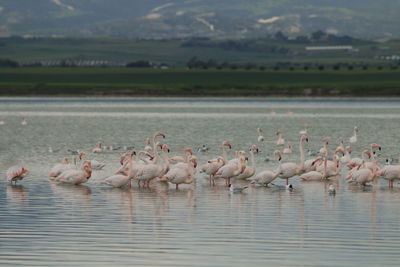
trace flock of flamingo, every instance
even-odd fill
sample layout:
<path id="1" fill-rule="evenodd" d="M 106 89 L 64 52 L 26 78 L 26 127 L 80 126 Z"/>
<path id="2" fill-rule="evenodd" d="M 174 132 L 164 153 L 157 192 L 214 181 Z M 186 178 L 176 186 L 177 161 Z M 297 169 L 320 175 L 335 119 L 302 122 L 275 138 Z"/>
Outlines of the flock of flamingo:
<path id="1" fill-rule="evenodd" d="M 303 146 L 308 140 L 307 132 L 310 127 L 306 124 L 299 134 L 299 162 L 281 162 L 284 154 L 292 154 L 292 142 L 285 142 L 282 131 L 276 131 L 277 138 L 276 147 L 287 146 L 281 151 L 275 150 L 274 155 L 278 165 L 274 170 L 262 170 L 256 173 L 255 156 L 260 150 L 255 144 L 251 146 L 248 151 L 241 150 L 235 151 L 232 159 L 228 159 L 228 149 L 232 149 L 232 144 L 228 141 L 223 141 L 221 145 L 222 155 L 208 160 L 197 169 L 197 159 L 191 148 L 185 148 L 182 155 L 169 157 L 170 147 L 166 144 L 160 142 L 160 138 L 166 138 L 165 134 L 161 132 L 156 132 L 153 137 L 153 144 L 148 137 L 142 151 L 127 151 L 120 156 L 120 164 L 113 175 L 104 179 L 99 183 L 113 187 L 131 186 L 133 180 L 137 181 L 139 187 L 149 187 L 152 181 L 174 184 L 178 190 L 180 184 L 191 184 L 195 182 L 197 171 L 209 179 L 210 186 L 214 186 L 218 180 L 223 179 L 232 192 L 241 192 L 248 186 L 236 187 L 231 186 L 232 181 L 240 180 L 247 181 L 251 184 L 267 186 L 278 178 L 285 179 L 287 189 L 293 189 L 288 180 L 297 177 L 304 181 L 321 181 L 338 178 L 343 168 L 349 168 L 345 180 L 364 186 L 380 176 L 388 181 L 389 187 L 393 187 L 394 180 L 400 180 L 400 165 L 388 165 L 382 166 L 377 162 L 376 152 L 382 149 L 379 144 L 372 144 L 361 153 L 361 157 L 352 157 L 350 145 L 345 147 L 345 139 L 340 137 L 338 147 L 330 153 L 328 146 L 330 138 L 322 138 L 322 148 L 311 158 L 306 160 Z M 49 172 L 49 181 L 76 185 L 88 182 L 93 171 L 103 169 L 106 164 L 93 159 L 87 159 L 86 153 L 77 151 L 71 163 L 67 157 L 63 158 L 62 162 L 54 165 Z M 23 166 L 17 165 L 7 169 L 6 178 L 10 183 L 16 184 L 18 180 L 22 180 L 30 171 Z M 358 128 L 354 126 L 353 135 L 349 139 L 350 144 L 356 144 Z M 260 144 L 265 141 L 262 128 L 257 128 L 258 136 L 257 140 Z M 101 153 L 105 150 L 101 143 L 97 143 L 92 153 Z M 335 188 L 330 183 L 328 191 L 335 194 Z M 209 149 L 204 145 L 198 152 L 205 152 Z"/>

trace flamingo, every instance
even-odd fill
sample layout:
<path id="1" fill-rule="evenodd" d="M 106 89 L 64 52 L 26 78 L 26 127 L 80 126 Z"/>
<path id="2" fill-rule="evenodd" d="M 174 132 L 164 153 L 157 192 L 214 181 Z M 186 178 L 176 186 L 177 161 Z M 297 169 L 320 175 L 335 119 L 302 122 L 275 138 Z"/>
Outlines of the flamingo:
<path id="1" fill-rule="evenodd" d="M 282 158 L 280 153 L 277 149 L 274 153 L 277 160 L 278 160 L 279 164 L 279 166 L 277 170 L 273 171 L 268 171 L 270 170 L 263 171 L 258 174 L 253 178 L 251 178 L 250 183 L 253 184 L 257 183 L 258 184 L 266 186 L 278 177 L 281 171 L 281 160 Z"/>
<path id="2" fill-rule="evenodd" d="M 147 137 L 146 140 L 146 145 L 144 149 L 144 151 L 151 152 L 152 150 L 150 138 Z"/>
<path id="3" fill-rule="evenodd" d="M 58 182 L 66 183 L 71 184 L 78 185 L 84 183 L 85 183 L 90 179 L 92 172 L 91 165 L 90 161 L 84 161 L 82 165 L 82 170 L 67 170 L 61 173 L 55 180 Z"/>
<path id="4" fill-rule="evenodd" d="M 18 165 L 14 165 L 7 170 L 6 175 L 6 179 L 12 184 L 13 181 L 16 186 L 18 180 L 21 180 L 25 178 L 25 177 L 29 172 L 29 170 L 28 169 L 23 167 L 23 166 Z"/>
<path id="5" fill-rule="evenodd" d="M 368 150 L 363 150 L 361 154 L 361 158 L 355 157 L 357 158 L 351 158 L 350 162 L 349 162 L 345 165 L 350 168 L 358 167 L 359 166 L 365 162 L 365 160 L 364 155 L 368 155 L 369 159 L 371 158 L 371 152 L 370 154 Z"/>
<path id="6" fill-rule="evenodd" d="M 375 167 L 373 171 L 372 171 L 368 168 L 364 167 L 364 160 L 363 163 L 359 166 L 358 166 L 356 170 L 349 172 L 349 173 L 345 178 L 346 180 L 350 180 L 356 182 L 357 184 L 364 185 L 367 183 L 372 181 L 376 175 L 377 174 L 377 170 Z"/>
<path id="7" fill-rule="evenodd" d="M 358 141 L 357 137 L 357 133 L 359 129 L 358 128 L 357 126 L 354 126 L 353 131 L 353 136 L 349 137 L 351 138 L 349 139 L 350 143 L 356 143 Z"/>
<path id="8" fill-rule="evenodd" d="M 256 153 L 258 152 L 258 148 L 256 145 L 252 145 L 250 148 L 251 164 L 251 166 L 248 165 L 242 173 L 231 178 L 236 179 L 243 180 L 251 177 L 255 174 L 256 170 L 255 164 L 254 153 Z"/>
<path id="9" fill-rule="evenodd" d="M 190 184 L 194 182 L 197 164 L 197 158 L 194 156 L 190 156 L 188 160 L 188 163 L 180 163 L 171 168 L 165 175 L 160 178 L 161 181 L 167 181 L 176 185 L 176 190 L 180 189 L 179 188 L 179 184 Z"/>
<path id="10" fill-rule="evenodd" d="M 243 154 L 237 162 L 229 163 L 221 167 L 214 176 L 214 178 L 224 178 L 227 186 L 230 184 L 230 179 L 235 176 L 237 176 L 242 173 L 245 170 L 246 166 L 246 160 L 244 155 Z"/>
<path id="11" fill-rule="evenodd" d="M 260 128 L 258 128 L 256 129 L 259 134 L 258 138 L 258 142 L 263 142 L 265 139 L 263 135 L 262 134 L 263 130 Z"/>
<path id="12" fill-rule="evenodd" d="M 288 141 L 287 146 L 288 147 L 283 150 L 283 154 L 291 154 L 292 152 L 291 147 L 291 143 L 292 142 Z"/>
<path id="13" fill-rule="evenodd" d="M 322 139 L 323 145 L 323 146 L 319 151 L 320 154 L 325 155 L 327 152 L 327 145 L 329 144 L 330 138 L 326 137 Z"/>
<path id="14" fill-rule="evenodd" d="M 300 166 L 295 163 L 291 162 L 283 163 L 281 166 L 281 171 L 279 175 L 279 178 L 286 179 L 286 185 L 289 185 L 288 180 L 296 175 L 300 174 L 304 172 L 304 162 L 305 164 L 304 156 L 303 145 L 303 141 L 307 141 L 308 143 L 308 138 L 305 134 L 300 137 L 299 143 L 300 159 Z"/>
<path id="15" fill-rule="evenodd" d="M 96 146 L 92 151 L 92 153 L 102 153 L 104 151 L 103 146 L 104 145 L 100 142 L 99 141 L 96 145 Z"/>
<path id="16" fill-rule="evenodd" d="M 28 124 L 26 118 L 23 118 L 21 122 L 22 127 L 23 126 L 26 126 Z"/>
<path id="17" fill-rule="evenodd" d="M 388 185 L 389 187 L 393 187 L 393 184 L 394 180 L 400 180 L 400 165 L 388 165 L 390 166 L 386 166 L 380 170 L 377 174 L 377 176 L 380 176 L 387 180 L 388 180 Z"/>
<path id="18" fill-rule="evenodd" d="M 137 172 L 137 173 L 134 178 L 138 180 L 138 182 L 143 181 L 145 186 L 149 187 L 150 181 L 155 178 L 160 177 L 160 176 L 164 170 L 164 166 L 160 162 L 158 153 L 157 149 L 160 145 L 159 141 L 154 145 L 153 149 L 154 153 L 154 159 L 147 164 L 145 164 L 141 165 L 141 167 Z M 167 160 L 169 159 L 164 159 Z"/>
<path id="19" fill-rule="evenodd" d="M 336 149 L 336 150 L 340 150 L 345 151 L 344 143 L 344 139 L 343 137 L 339 137 L 338 141 L 339 139 L 339 144 L 337 148 Z"/>
<path id="20" fill-rule="evenodd" d="M 278 134 L 278 140 L 276 141 L 276 145 L 281 146 L 283 146 L 285 143 L 285 141 L 283 137 L 282 138 L 283 132 L 284 131 L 278 130 L 276 133 L 277 136 Z"/>
<path id="21" fill-rule="evenodd" d="M 129 165 L 129 169 L 127 175 L 119 174 L 115 174 L 107 178 L 100 183 L 108 185 L 110 186 L 119 188 L 124 186 L 130 182 L 130 179 L 132 179 L 132 171 L 133 165 L 132 167 L 133 156 L 136 155 L 136 152 L 134 151 L 126 153 L 128 154 L 126 155 L 129 156 L 129 160 L 127 161 L 127 165 Z"/>
<path id="22" fill-rule="evenodd" d="M 304 181 L 322 181 L 322 180 L 327 178 L 327 168 L 328 156 L 328 152 L 325 153 L 324 166 L 323 173 L 322 173 L 318 171 L 311 171 L 300 175 L 300 178 Z M 313 164 L 320 160 L 318 157 L 317 161 L 316 159 Z"/>
<path id="23" fill-rule="evenodd" d="M 334 159 L 333 161 L 329 160 L 327 161 L 326 174 L 326 178 L 329 177 L 338 175 L 341 169 L 341 164 L 339 159 L 337 155 L 338 151 L 335 151 L 334 154 Z M 316 167 L 316 171 L 323 173 L 324 171 L 324 167 L 323 165 L 319 165 Z M 326 155 L 328 154 L 328 150 L 325 154 Z"/>
<path id="24" fill-rule="evenodd" d="M 210 177 L 210 185 L 211 183 L 215 186 L 214 175 L 222 166 L 223 166 L 228 162 L 227 153 L 225 149 L 225 146 L 230 148 L 231 150 L 232 145 L 227 141 L 223 141 L 221 148 L 223 156 L 224 157 L 219 157 L 209 160 L 206 164 L 202 165 L 200 169 L 200 173 L 205 173 L 209 175 Z"/>
<path id="25" fill-rule="evenodd" d="M 299 134 L 302 135 L 307 135 L 307 133 L 309 126 L 308 124 L 304 124 L 304 130 L 299 131 Z"/>
<path id="26" fill-rule="evenodd" d="M 343 153 L 344 153 L 343 157 L 340 159 L 341 163 L 346 164 L 344 163 L 349 163 L 351 160 L 351 154 L 352 150 L 351 150 L 350 146 L 346 146 L 346 147 L 345 151 L 341 151 Z M 337 151 L 340 151 L 340 150 L 337 149 Z"/>
<path id="27" fill-rule="evenodd" d="M 56 177 L 62 173 L 63 172 L 70 169 L 75 169 L 76 167 L 76 159 L 74 155 L 74 160 L 75 164 L 70 164 L 68 158 L 64 157 L 62 161 L 62 163 L 55 164 L 50 171 L 49 175 L 47 176 L 52 177 Z"/>

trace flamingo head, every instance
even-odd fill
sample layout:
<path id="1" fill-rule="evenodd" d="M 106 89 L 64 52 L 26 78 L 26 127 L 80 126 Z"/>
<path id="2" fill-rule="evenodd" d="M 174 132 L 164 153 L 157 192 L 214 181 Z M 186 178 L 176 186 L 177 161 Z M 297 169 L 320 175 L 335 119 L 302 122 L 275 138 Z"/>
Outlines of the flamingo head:
<path id="1" fill-rule="evenodd" d="M 29 169 L 22 167 L 21 170 L 21 174 L 24 175 L 29 173 Z"/>
<path id="2" fill-rule="evenodd" d="M 192 149 L 190 148 L 185 148 L 184 150 L 184 154 L 189 153 L 191 154 L 189 155 L 193 155 Z"/>
<path id="3" fill-rule="evenodd" d="M 366 154 L 368 156 L 369 160 L 372 156 L 371 152 L 369 150 L 365 150 L 364 149 L 363 154 Z"/>
<path id="4" fill-rule="evenodd" d="M 322 142 L 327 144 L 328 146 L 330 139 L 329 137 L 326 137 L 322 139 Z"/>
<path id="5" fill-rule="evenodd" d="M 356 132 L 360 131 L 358 130 L 360 129 L 356 126 L 354 126 L 353 130 Z"/>
<path id="6" fill-rule="evenodd" d="M 64 157 L 62 163 L 64 164 L 68 164 L 69 162 L 68 158 L 66 157 Z"/>
<path id="7" fill-rule="evenodd" d="M 314 160 L 311 165 L 314 166 L 315 166 L 316 163 L 323 160 L 323 158 L 322 157 L 318 157 L 315 159 Z"/>
<path id="8" fill-rule="evenodd" d="M 156 132 L 156 135 L 155 133 L 154 138 L 155 138 L 159 136 L 163 137 L 164 139 L 166 136 L 164 133 L 160 132 Z"/>
<path id="9" fill-rule="evenodd" d="M 301 141 L 305 141 L 308 142 L 308 136 L 304 135 L 301 136 Z"/>
<path id="10" fill-rule="evenodd" d="M 349 153 L 353 152 L 352 151 L 350 146 L 346 146 L 346 151 Z"/>
<path id="11" fill-rule="evenodd" d="M 340 147 L 336 149 L 334 153 L 336 155 L 338 153 L 342 153 L 343 156 L 345 154 L 342 148 L 341 149 Z"/>
<path id="12" fill-rule="evenodd" d="M 170 150 L 170 147 L 168 145 L 164 144 L 162 146 L 162 150 L 168 152 L 169 154 Z"/>
<path id="13" fill-rule="evenodd" d="M 78 156 L 81 161 L 82 159 L 83 158 L 87 155 L 86 154 L 85 152 L 79 152 Z"/>
<path id="14" fill-rule="evenodd" d="M 254 153 L 259 153 L 259 149 L 256 145 L 252 145 L 249 149 L 251 151 L 256 152 Z"/>
<path id="15" fill-rule="evenodd" d="M 257 128 L 257 132 L 260 133 L 264 132 L 263 131 L 262 128 Z"/>
<path id="16" fill-rule="evenodd" d="M 378 144 L 374 143 L 370 145 L 371 147 L 371 149 L 378 149 L 380 152 L 382 149 L 382 147 Z"/>
<path id="17" fill-rule="evenodd" d="M 146 140 L 146 144 L 149 145 L 151 144 L 150 138 L 147 137 Z"/>
<path id="18" fill-rule="evenodd" d="M 197 166 L 197 157 L 193 156 L 191 156 L 189 161 L 192 162 L 192 163 L 195 169 Z"/>
<path id="19" fill-rule="evenodd" d="M 224 141 L 223 144 L 223 146 L 225 146 L 229 147 L 230 150 L 232 147 L 231 143 L 227 141 Z"/>
<path id="20" fill-rule="evenodd" d="M 339 137 L 339 139 L 338 139 L 341 144 L 342 142 L 342 145 L 344 141 L 344 137 Z"/>
<path id="21" fill-rule="evenodd" d="M 279 135 L 283 133 L 283 131 L 279 130 L 277 132 L 276 130 L 276 135 Z"/>
<path id="22" fill-rule="evenodd" d="M 280 151 L 279 150 L 275 150 L 274 152 L 275 158 L 279 161 L 281 161 L 282 157 Z"/>
<path id="23" fill-rule="evenodd" d="M 288 145 L 289 150 L 291 147 L 291 142 L 289 140 L 288 143 L 287 142 Z"/>

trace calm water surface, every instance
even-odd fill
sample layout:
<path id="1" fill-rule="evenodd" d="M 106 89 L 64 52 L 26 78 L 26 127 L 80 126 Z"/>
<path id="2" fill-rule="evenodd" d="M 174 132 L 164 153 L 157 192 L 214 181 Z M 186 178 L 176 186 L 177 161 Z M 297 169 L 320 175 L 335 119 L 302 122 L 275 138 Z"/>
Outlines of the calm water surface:
<path id="1" fill-rule="evenodd" d="M 0 126 L 0 171 L 2 177 L 12 164 L 23 163 L 32 173 L 15 187 L 0 179 L 0 264 L 30 266 L 101 266 L 120 265 L 159 266 L 259 266 L 271 265 L 356 266 L 398 265 L 400 242 L 400 184 L 389 190 L 385 180 L 364 188 L 344 182 L 345 169 L 340 177 L 331 181 L 337 188 L 336 196 L 328 195 L 326 182 L 304 183 L 295 178 L 290 180 L 295 188 L 292 192 L 285 190 L 284 180 L 278 179 L 272 187 L 250 187 L 245 193 L 230 195 L 222 180 L 216 187 L 210 187 L 206 179 L 198 173 L 196 185 L 184 185 L 179 190 L 156 183 L 149 189 L 110 189 L 97 183 L 118 169 L 119 151 L 108 151 L 97 156 L 90 153 L 96 141 L 115 146 L 133 145 L 138 149 L 144 148 L 144 139 L 159 130 L 167 134 L 165 141 L 172 149 L 171 155 L 179 154 L 187 145 L 195 149 L 205 144 L 211 148 L 207 153 L 196 153 L 201 163 L 220 154 L 220 145 L 223 140 L 230 140 L 236 149 L 246 149 L 258 140 L 257 127 L 263 127 L 266 140 L 260 147 L 262 151 L 256 158 L 257 172 L 278 167 L 272 154 L 275 149 L 276 130 L 283 130 L 285 139 L 296 143 L 304 123 L 310 124 L 308 150 L 319 150 L 322 136 L 331 136 L 330 148 L 335 150 L 339 136 L 351 137 L 353 125 L 359 126 L 359 142 L 353 146 L 353 155 L 357 155 L 373 141 L 384 146 L 379 160 L 382 165 L 387 157 L 397 157 L 399 152 L 398 134 L 400 127 L 400 101 L 384 99 L 353 100 L 245 99 L 178 99 L 172 98 L 150 99 L 111 98 L 107 99 L 83 98 L 0 98 L 0 118 L 7 124 Z M 51 183 L 46 179 L 50 168 L 68 154 L 67 149 L 87 151 L 89 157 L 108 163 L 104 170 L 95 172 L 87 184 L 79 186 L 64 186 Z M 299 161 L 298 146 L 294 145 L 294 154 L 283 161 Z M 28 122 L 27 127 L 19 124 L 24 116 Z M 47 152 L 49 146 L 59 151 L 51 154 Z M 278 114 L 272 115 L 271 108 Z"/>

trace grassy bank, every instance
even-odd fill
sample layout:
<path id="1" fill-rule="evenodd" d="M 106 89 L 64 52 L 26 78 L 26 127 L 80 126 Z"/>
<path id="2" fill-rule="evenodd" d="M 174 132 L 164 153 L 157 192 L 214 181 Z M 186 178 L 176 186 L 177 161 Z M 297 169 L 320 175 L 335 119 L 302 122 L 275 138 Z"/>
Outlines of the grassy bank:
<path id="1" fill-rule="evenodd" d="M 109 68 L 2 68 L 0 72 L 0 95 L 172 95 L 179 95 L 183 96 L 194 95 L 237 96 L 261 95 L 265 96 L 274 95 L 315 96 L 325 95 L 336 96 L 381 96 L 400 95 L 400 70 L 385 69 L 381 70 L 375 69 L 363 70 L 359 69 L 349 70 L 271 70 L 197 70 L 175 69 L 167 70 L 147 69 Z"/>

